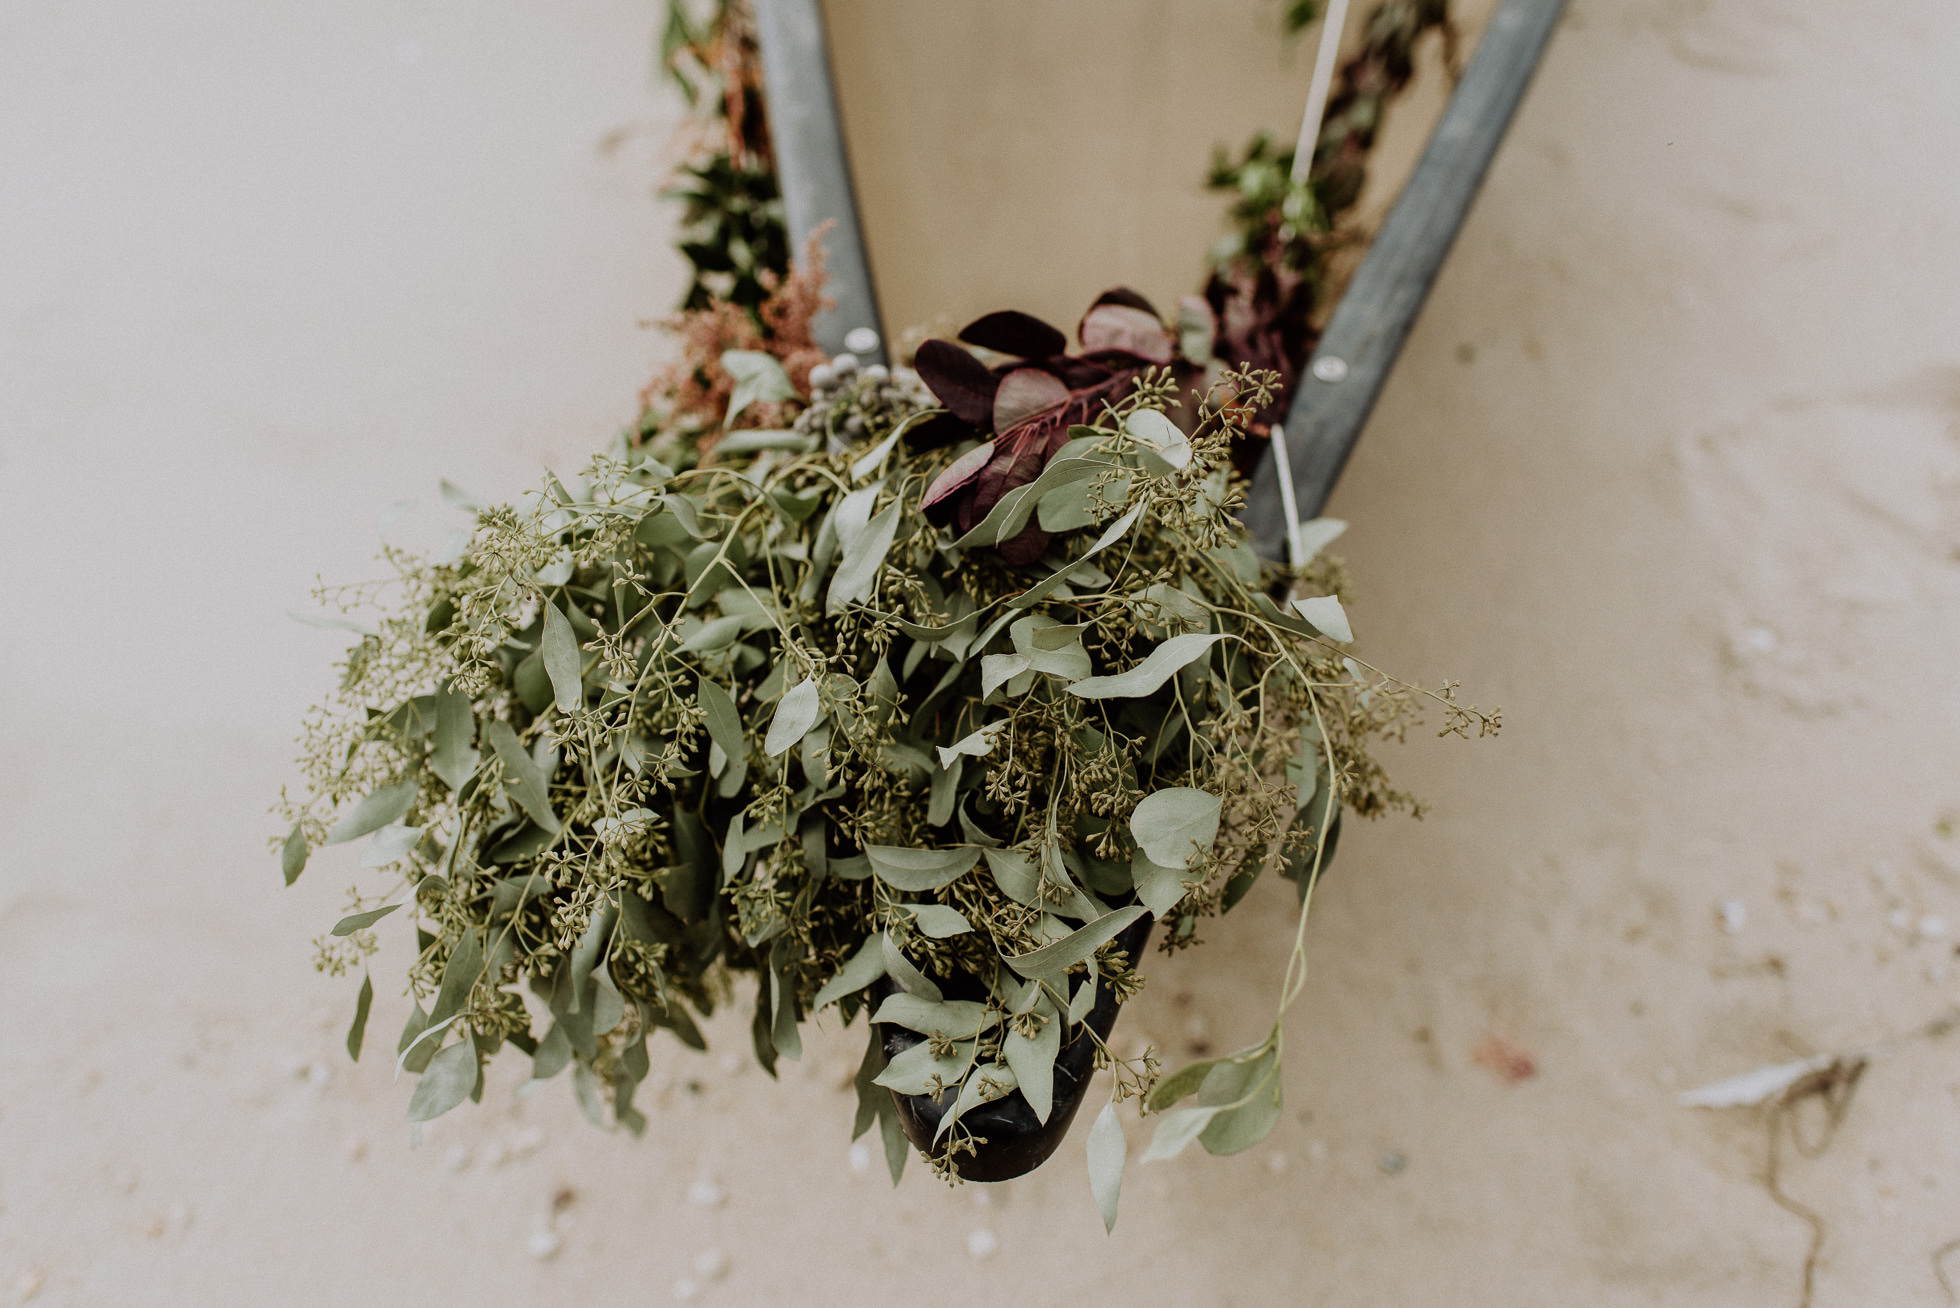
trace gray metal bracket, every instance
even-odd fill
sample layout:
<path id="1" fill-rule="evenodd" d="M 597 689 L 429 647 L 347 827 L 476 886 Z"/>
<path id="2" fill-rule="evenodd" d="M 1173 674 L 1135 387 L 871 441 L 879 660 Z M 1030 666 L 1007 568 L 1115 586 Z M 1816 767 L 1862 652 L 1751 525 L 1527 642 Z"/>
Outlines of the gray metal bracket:
<path id="1" fill-rule="evenodd" d="M 853 350 L 864 363 L 886 363 L 883 332 L 857 209 L 846 147 L 835 100 L 823 20 L 818 0 L 754 0 L 768 118 L 793 255 L 799 255 L 810 234 L 827 221 L 833 224 L 824 237 L 830 293 L 836 307 L 818 316 L 813 328 L 818 344 L 832 355 L 844 351 L 853 331 L 867 328 L 878 336 L 876 346 Z M 848 343 L 863 346 L 862 337 Z"/>
<path id="2" fill-rule="evenodd" d="M 1340 474 L 1478 190 L 1564 6 L 1564 0 L 1505 0 L 1481 36 L 1472 60 L 1412 174 L 1335 311 L 1295 389 L 1284 429 L 1298 510 L 1304 519 L 1318 515 Z M 1286 531 L 1275 463 L 1269 453 L 1261 462 L 1250 489 L 1245 519 L 1255 547 L 1266 558 L 1282 557 Z"/>

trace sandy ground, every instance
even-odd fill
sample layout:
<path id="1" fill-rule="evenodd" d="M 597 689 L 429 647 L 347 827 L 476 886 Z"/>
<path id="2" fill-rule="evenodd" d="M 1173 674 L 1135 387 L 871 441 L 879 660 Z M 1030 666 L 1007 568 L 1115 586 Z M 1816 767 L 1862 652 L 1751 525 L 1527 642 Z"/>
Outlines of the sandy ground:
<path id="1" fill-rule="evenodd" d="M 646 79 L 651 6 L 614 0 L 338 0 L 307 6 L 17 0 L 0 10 L 0 394 L 0 675 L 12 703 L 0 769 L 0 1294 L 47 1304 L 709 1303 L 1794 1305 L 1807 1230 L 1764 1193 L 1761 1120 L 1676 1106 L 1677 1090 L 1760 1064 L 1903 1036 L 1956 1003 L 1960 800 L 1960 232 L 1951 162 L 1960 146 L 1960 13 L 1943 0 L 1894 0 L 1883 17 L 1803 0 L 1577 0 L 1335 500 L 1362 595 L 1353 613 L 1371 657 L 1506 708 L 1499 741 L 1413 741 L 1393 761 L 1435 807 L 1428 821 L 1351 828 L 1311 929 L 1314 977 L 1288 1033 L 1288 1114 L 1263 1148 L 1132 1170 L 1116 1236 L 1104 1239 L 1082 1177 L 1080 1135 L 1032 1178 L 947 1193 L 916 1165 L 898 1190 L 846 1149 L 855 1036 L 823 1036 L 778 1085 L 744 1064 L 739 1036 L 705 1059 L 669 1045 L 644 1141 L 587 1128 L 562 1084 L 518 1098 L 519 1066 L 498 1067 L 482 1108 L 443 1120 L 412 1150 L 385 1056 L 349 1066 L 339 1045 L 355 987 L 315 977 L 306 941 L 336 917 L 346 868 L 323 859 L 289 892 L 262 846 L 294 727 L 340 641 L 287 620 L 314 576 L 367 577 L 383 506 L 419 499 L 389 538 L 431 544 L 453 523 L 436 478 L 505 496 L 604 442 L 661 347 L 634 323 L 665 311 L 680 281 L 650 189 L 675 109 Z M 1960 1232 L 1960 1035 L 1881 1050 L 1828 1151 L 1789 1163 L 1785 1186 L 1829 1222 L 1818 1305 L 1941 1304 L 1931 1253 Z M 1196 954 L 1158 962 L 1124 1029 L 1184 1053 L 1256 1035 L 1289 937 L 1284 888 L 1264 888 Z M 1134 268 L 1032 254 L 1057 315 L 1121 276 L 1168 296 L 1196 264 L 1203 238 Z M 1097 53 L 1023 58 L 995 39 L 1003 93 L 1025 95 Z M 1495 1036 L 1530 1052 L 1536 1075 L 1512 1085 L 1472 1057 Z M 407 1003 L 384 985 L 370 1047 L 390 1045 Z M 890 159 L 868 220 L 907 212 Z M 888 281 L 904 269 L 902 242 L 875 251 Z M 985 265 L 942 290 L 957 313 Z"/>

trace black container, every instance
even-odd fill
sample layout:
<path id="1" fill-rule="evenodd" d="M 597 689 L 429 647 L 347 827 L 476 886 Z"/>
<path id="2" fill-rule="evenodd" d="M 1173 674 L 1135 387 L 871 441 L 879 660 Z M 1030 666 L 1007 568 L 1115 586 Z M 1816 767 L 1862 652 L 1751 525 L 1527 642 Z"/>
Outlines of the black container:
<path id="1" fill-rule="evenodd" d="M 1055 1059 L 1053 1100 L 1048 1121 L 1042 1124 L 1020 1090 L 964 1112 L 959 1121 L 976 1137 L 977 1153 L 958 1158 L 958 1173 L 963 1180 L 989 1182 L 1009 1180 L 1034 1170 L 1058 1148 L 1084 1098 L 1093 1072 L 1096 1041 L 1081 1028 Z M 950 1090 L 941 1098 L 892 1092 L 902 1128 L 914 1146 L 931 1156 L 940 1119 L 951 1109 L 956 1093 Z M 1100 1039 L 1108 1038 L 1121 1004 L 1104 979 L 1098 983 L 1097 999 L 1083 1023 Z M 1154 922 L 1145 915 L 1114 939 L 1135 966 Z M 888 1059 L 926 1040 L 925 1035 L 885 1023 L 884 1051 Z M 948 999 L 985 999 L 985 986 L 971 977 L 957 977 L 940 986 Z M 880 1000 L 898 988 L 887 978 L 874 990 Z"/>

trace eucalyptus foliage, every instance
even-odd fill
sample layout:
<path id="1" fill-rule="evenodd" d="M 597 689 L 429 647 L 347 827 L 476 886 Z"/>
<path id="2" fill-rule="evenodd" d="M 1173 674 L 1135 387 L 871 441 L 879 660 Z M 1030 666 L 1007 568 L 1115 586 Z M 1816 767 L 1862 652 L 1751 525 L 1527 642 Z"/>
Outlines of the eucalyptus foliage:
<path id="1" fill-rule="evenodd" d="M 570 486 L 552 477 L 522 503 L 481 509 L 468 547 L 445 561 L 394 555 L 395 581 L 339 597 L 382 607 L 379 621 L 348 654 L 337 696 L 309 719 L 303 759 L 309 793 L 288 803 L 281 862 L 290 883 L 314 846 L 364 839 L 374 880 L 319 946 L 321 967 L 340 974 L 374 951 L 376 929 L 415 930 L 414 1011 L 396 1046 L 402 1066 L 422 1074 L 408 1114 L 424 1121 L 481 1092 L 483 1059 L 513 1044 L 543 1079 L 569 1068 L 588 1115 L 643 1129 L 634 1091 L 648 1076 L 658 1029 L 701 1049 L 698 1021 L 729 1000 L 734 974 L 754 976 L 753 1046 L 764 1067 L 801 1055 L 800 1023 L 833 1006 L 847 1023 L 895 985 L 874 1016 L 931 1037 L 888 1067 L 871 1039 L 857 1130 L 881 1123 L 895 1174 L 905 1154 L 887 1092 L 957 1094 L 957 1109 L 1022 1089 L 1044 1118 L 1053 1061 L 1100 979 L 1127 995 L 1142 981 L 1113 938 L 1147 912 L 1168 948 L 1196 943 L 1200 921 L 1237 903 L 1270 860 L 1309 891 L 1342 804 L 1366 815 L 1406 804 L 1367 751 L 1369 738 L 1403 728 L 1408 693 L 1344 655 L 1345 619 L 1337 594 L 1283 606 L 1286 586 L 1339 580 L 1328 563 L 1293 574 L 1256 559 L 1233 515 L 1242 500 L 1228 451 L 1271 379 L 1235 373 L 1192 409 L 1189 435 L 1167 419 L 1168 369 L 1148 368 L 965 530 L 937 524 L 924 505 L 983 445 L 914 442 L 943 413 L 910 376 L 855 379 L 810 407 L 797 431 L 733 431 L 696 467 L 618 446 Z M 1258 1047 L 1158 1078 L 1154 1055 L 1116 1061 L 1117 1093 L 1167 1111 L 1151 1152 L 1167 1155 L 1191 1139 L 1228 1153 L 1262 1137 L 1279 1110 L 1279 1025 Z M 1122 1132 L 1096 1124 L 1097 1198 L 1113 1221 Z M 985 982 L 985 1001 L 946 1001 L 940 983 L 958 974 Z M 954 1111 L 935 1165 L 953 1173 L 962 1144 Z M 1035 530 L 1040 555 L 1017 566 L 999 548 Z M 350 1049 L 357 1057 L 372 990 L 365 980 Z"/>

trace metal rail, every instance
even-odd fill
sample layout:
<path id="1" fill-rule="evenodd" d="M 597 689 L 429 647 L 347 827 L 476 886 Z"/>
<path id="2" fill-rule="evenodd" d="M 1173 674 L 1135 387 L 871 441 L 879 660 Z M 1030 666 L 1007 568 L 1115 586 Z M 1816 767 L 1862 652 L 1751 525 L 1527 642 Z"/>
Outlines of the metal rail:
<path id="1" fill-rule="evenodd" d="M 818 344 L 832 355 L 850 348 L 866 363 L 886 361 L 881 321 L 856 205 L 849 163 L 833 90 L 824 24 L 818 0 L 754 0 L 768 119 L 794 256 L 820 224 L 832 223 L 824 238 L 830 293 L 836 308 L 819 315 L 813 327 Z M 876 345 L 866 346 L 864 328 L 877 335 Z"/>
<path id="2" fill-rule="evenodd" d="M 1295 497 L 1302 517 L 1316 517 L 1332 490 L 1471 205 L 1564 6 L 1564 0 L 1505 0 L 1481 37 L 1472 60 L 1410 178 L 1333 315 L 1297 385 L 1284 426 Z M 1286 526 L 1275 462 L 1269 453 L 1255 473 L 1244 517 L 1256 548 L 1267 558 L 1280 558 L 1285 546 Z"/>

